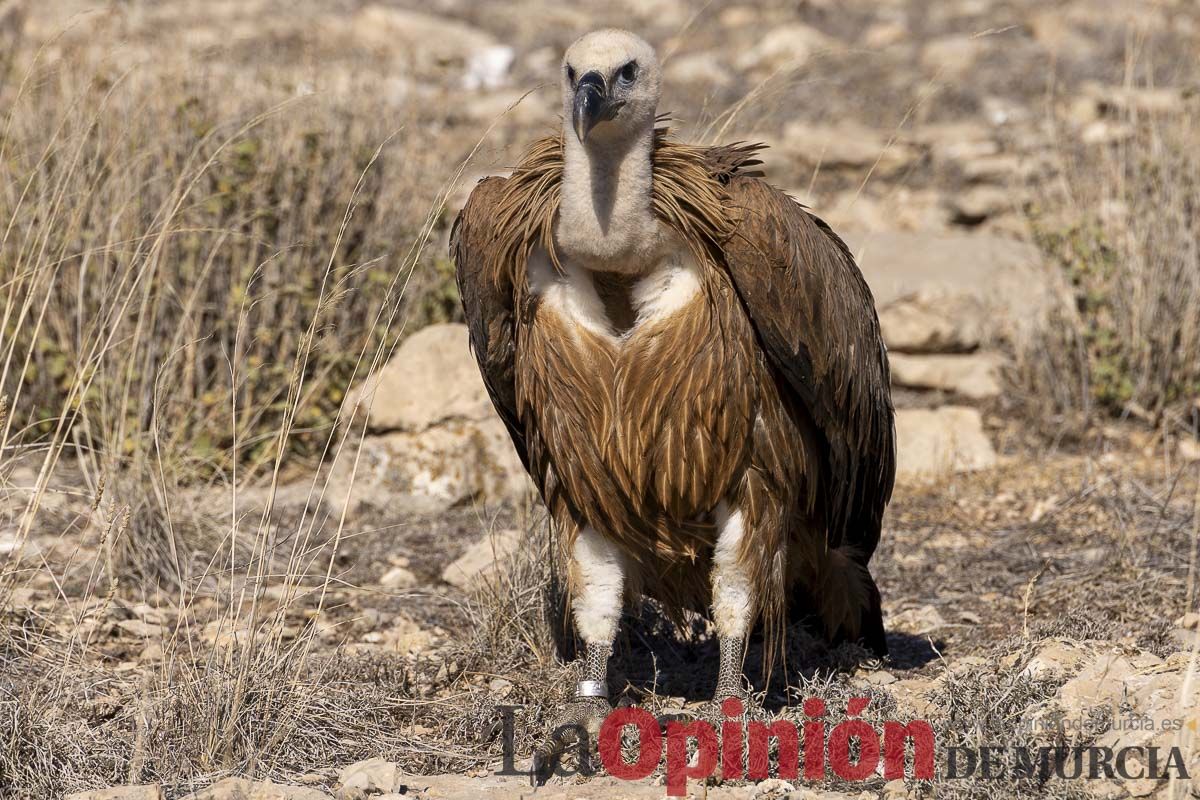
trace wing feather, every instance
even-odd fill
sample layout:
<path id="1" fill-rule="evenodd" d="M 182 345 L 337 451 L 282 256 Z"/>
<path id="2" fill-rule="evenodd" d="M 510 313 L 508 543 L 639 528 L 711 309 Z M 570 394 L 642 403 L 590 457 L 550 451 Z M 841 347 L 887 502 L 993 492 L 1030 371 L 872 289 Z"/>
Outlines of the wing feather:
<path id="1" fill-rule="evenodd" d="M 479 182 L 453 224 L 450 240 L 450 254 L 456 266 L 456 276 L 472 349 L 491 400 L 508 431 L 519 456 L 528 471 L 529 467 L 526 434 L 517 410 L 514 374 L 515 362 L 515 295 L 511 272 L 505 270 L 502 262 L 489 256 L 499 245 L 496 222 L 501 218 L 507 178 L 489 177 Z"/>
<path id="2" fill-rule="evenodd" d="M 871 293 L 847 246 L 826 224 L 781 191 L 756 178 L 734 174 L 728 181 L 727 192 L 738 219 L 732 235 L 722 244 L 723 260 L 769 361 L 795 397 L 812 416 L 827 443 L 822 493 L 825 498 L 829 547 L 851 546 L 866 563 L 879 541 L 883 510 L 891 496 L 895 472 L 894 424 L 887 357 Z"/>

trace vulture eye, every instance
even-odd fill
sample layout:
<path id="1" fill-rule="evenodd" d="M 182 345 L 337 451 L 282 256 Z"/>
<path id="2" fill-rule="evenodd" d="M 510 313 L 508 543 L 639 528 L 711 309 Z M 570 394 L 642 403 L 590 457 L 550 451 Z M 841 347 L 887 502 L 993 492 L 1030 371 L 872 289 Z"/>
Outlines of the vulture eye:
<path id="1" fill-rule="evenodd" d="M 575 85 L 576 75 L 575 71 L 572 66 L 568 65 L 566 67 L 566 76 L 573 87 L 574 83 Z"/>
<path id="2" fill-rule="evenodd" d="M 630 61 L 621 68 L 618 74 L 618 78 L 620 82 L 627 85 L 633 83 L 637 76 L 638 68 L 636 61 Z"/>

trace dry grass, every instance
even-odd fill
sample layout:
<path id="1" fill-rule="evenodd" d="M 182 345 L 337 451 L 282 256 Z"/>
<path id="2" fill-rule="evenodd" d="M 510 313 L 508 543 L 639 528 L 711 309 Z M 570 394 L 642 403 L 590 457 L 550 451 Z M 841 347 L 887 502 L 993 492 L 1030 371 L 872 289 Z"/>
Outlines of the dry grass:
<path id="1" fill-rule="evenodd" d="M 1073 292 L 1074 307 L 1062 310 L 1047 336 L 1033 344 L 1022 368 L 1025 381 L 1044 401 L 1039 411 L 1076 416 L 1081 422 L 1107 415 L 1130 415 L 1152 423 L 1164 422 L 1183 435 L 1195 435 L 1200 417 L 1200 293 L 1200 136 L 1191 113 L 1141 117 L 1130 112 L 1108 120 L 1109 124 L 1130 127 L 1129 137 L 1112 146 L 1062 144 L 1062 181 L 1042 187 L 1041 213 L 1034 218 L 1036 236 L 1043 249 L 1061 266 Z"/>
<path id="2" fill-rule="evenodd" d="M 3 294 L 0 388 L 13 409 L 0 444 L 70 432 L 72 445 L 126 466 L 155 451 L 168 452 L 180 475 L 230 474 L 235 465 L 255 474 L 275 460 L 280 440 L 272 434 L 289 418 L 288 450 L 318 459 L 361 352 L 388 341 L 387 310 L 395 304 L 404 268 L 445 175 L 445 163 L 396 134 L 406 119 L 381 119 L 368 92 L 339 98 L 298 97 L 248 81 L 244 87 L 220 86 L 182 74 L 88 76 L 86 65 L 62 66 L 5 86 L 2 107 L 7 111 L 0 153 L 7 176 L 0 191 L 0 290 Z M 411 304 L 415 324 L 450 312 L 452 297 L 431 296 L 429 308 Z M 422 253 L 424 267 L 438 259 Z"/>
<path id="3" fill-rule="evenodd" d="M 0 484 L 6 499 L 1 529 L 17 543 L 0 563 L 0 796 L 38 798 L 125 781 L 159 781 L 180 790 L 229 774 L 280 776 L 411 747 L 401 702 L 414 690 L 406 664 L 313 647 L 337 573 L 343 526 L 319 527 L 315 513 L 325 486 L 317 462 L 356 458 L 355 408 L 342 408 L 346 386 L 385 360 L 406 322 L 446 313 L 445 272 L 427 252 L 446 192 L 463 171 L 393 135 L 399 120 L 382 121 L 370 92 L 332 100 L 284 100 L 256 83 L 220 87 L 179 74 L 89 76 L 93 64 L 62 64 L 48 72 L 35 60 L 22 80 L 3 83 L 0 146 Z M 182 501 L 189 487 L 205 486 L 236 508 L 238 494 L 255 484 L 267 487 L 262 514 L 221 527 Z M 309 475 L 311 508 L 285 524 L 270 508 L 278 484 Z M 77 542 L 64 562 L 39 563 L 29 539 L 34 533 L 72 537 Z M 60 509 L 50 482 L 67 468 L 76 494 Z M 35 604 L 13 602 L 48 578 L 51 599 Z M 414 274 L 430 273 L 431 305 Z"/>

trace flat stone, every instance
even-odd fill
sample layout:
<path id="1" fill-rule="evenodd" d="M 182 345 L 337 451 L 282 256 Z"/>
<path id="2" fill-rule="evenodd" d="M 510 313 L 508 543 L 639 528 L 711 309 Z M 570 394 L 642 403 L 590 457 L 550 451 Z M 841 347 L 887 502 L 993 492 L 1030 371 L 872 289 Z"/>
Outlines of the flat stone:
<path id="1" fill-rule="evenodd" d="M 1017 341 L 1045 325 L 1050 309 L 1065 301 L 1064 286 L 1047 267 L 1039 250 L 1030 243 L 986 234 L 948 235 L 892 231 L 845 236 L 873 293 L 877 308 L 884 309 L 901 298 L 936 297 L 956 308 L 976 308 L 970 315 L 978 321 L 980 339 L 999 337 Z"/>
<path id="2" fill-rule="evenodd" d="M 1000 369 L 1004 361 L 998 354 L 984 353 L 961 355 L 912 355 L 900 353 L 889 353 L 889 359 L 893 384 L 911 388 L 940 390 L 955 393 L 971 399 L 983 399 L 999 395 L 1001 390 Z"/>
<path id="3" fill-rule="evenodd" d="M 944 406 L 936 409 L 898 409 L 896 413 L 897 447 L 897 476 L 902 479 L 935 478 L 958 472 L 967 472 L 988 468 L 997 462 L 995 450 L 983 429 L 981 415 L 977 409 L 954 406 Z"/>
<path id="4" fill-rule="evenodd" d="M 1160 87 L 1154 88 L 1142 87 L 1108 86 L 1091 84 L 1084 87 L 1084 94 L 1095 100 L 1099 113 L 1112 113 L 1121 114 L 1136 113 L 1152 115 L 1183 111 L 1186 107 L 1186 100 L 1182 89 L 1173 87 Z"/>
<path id="5" fill-rule="evenodd" d="M 1063 679 L 1076 673 L 1093 655 L 1091 649 L 1083 647 L 1078 643 L 1065 640 L 1050 640 L 1029 660 L 1023 670 L 1023 674 L 1035 680 Z"/>
<path id="6" fill-rule="evenodd" d="M 833 170 L 874 168 L 874 174 L 887 174 L 897 171 L 912 162 L 916 154 L 909 145 L 892 137 L 888 132 L 866 127 L 853 121 L 845 121 L 832 125 L 817 125 L 795 121 L 785 128 L 783 149 L 807 167 Z"/>
<path id="7" fill-rule="evenodd" d="M 396 787 L 398 774 L 397 765 L 382 758 L 373 758 L 352 764 L 341 771 L 339 777 L 341 791 L 350 790 L 358 790 L 365 793 L 377 793 L 390 792 Z"/>
<path id="8" fill-rule="evenodd" d="M 1017 155 L 997 154 L 970 158 L 963 161 L 960 165 L 964 177 L 971 181 L 982 182 L 998 182 L 1003 183 L 1021 175 L 1022 171 L 1022 161 Z"/>
<path id="9" fill-rule="evenodd" d="M 432 800 L 531 800 L 663 800 L 665 789 L 660 779 L 629 781 L 602 775 L 577 783 L 554 778 L 533 792 L 525 775 L 508 776 L 492 774 L 476 777 L 456 774 L 405 776 L 400 780 L 405 791 L 397 793 L 404 797 L 420 796 Z M 756 784 L 740 785 L 700 786 L 697 781 L 689 781 L 689 797 L 705 797 L 709 800 L 762 800 L 786 797 L 798 800 L 862 800 L 862 792 L 848 793 L 810 790 L 802 785 L 789 792 L 790 783 L 776 778 Z"/>
<path id="10" fill-rule="evenodd" d="M 161 787 L 157 784 L 143 785 L 112 787 L 104 789 L 91 790 L 67 795 L 63 800 L 162 800 L 163 794 Z"/>
<path id="11" fill-rule="evenodd" d="M 519 498 L 528 490 L 529 481 L 505 427 L 496 416 L 480 421 L 457 421 L 439 425 L 419 433 L 397 432 L 365 438 L 356 464 L 357 443 L 349 442 L 330 471 L 324 501 L 336 513 L 356 514 L 370 508 L 403 509 L 412 513 L 433 513 L 472 503 L 495 504 Z"/>
<path id="12" fill-rule="evenodd" d="M 492 574 L 499 563 L 518 550 L 522 538 L 519 530 L 507 529 L 485 537 L 468 548 L 462 555 L 443 570 L 442 580 L 461 589 L 467 589 L 488 575 Z"/>
<path id="13" fill-rule="evenodd" d="M 1085 720 L 1093 730 L 1082 735 L 1091 739 L 1088 744 L 1111 749 L 1115 752 L 1130 748 L 1158 748 L 1161 762 L 1171 747 L 1180 747 L 1185 767 L 1193 777 L 1200 768 L 1200 753 L 1188 745 L 1194 732 L 1196 708 L 1200 706 L 1200 689 L 1194 679 L 1194 655 L 1190 652 L 1175 653 L 1165 660 L 1151 653 L 1110 645 L 1104 650 L 1097 644 L 1097 650 L 1075 676 L 1062 685 L 1055 696 L 1028 708 L 1023 715 L 1026 724 L 1052 730 L 1057 720 Z M 1166 784 L 1147 777 L 1118 784 L 1132 796 L 1148 796 Z M 1080 738 L 1077 724 L 1064 729 L 1068 740 L 1075 741 Z M 1136 756 L 1130 758 L 1131 773 L 1137 774 L 1144 770 Z"/>
<path id="14" fill-rule="evenodd" d="M 329 795 L 311 787 L 282 784 L 277 784 L 270 781 L 257 781 L 236 777 L 231 777 L 222 780 L 198 792 L 186 796 L 183 800 L 329 800 Z"/>
<path id="15" fill-rule="evenodd" d="M 888 616 L 886 626 L 890 629 L 918 635 L 923 635 L 931 633 L 941 628 L 946 624 L 944 619 L 936 607 L 929 605 L 908 609 Z"/>

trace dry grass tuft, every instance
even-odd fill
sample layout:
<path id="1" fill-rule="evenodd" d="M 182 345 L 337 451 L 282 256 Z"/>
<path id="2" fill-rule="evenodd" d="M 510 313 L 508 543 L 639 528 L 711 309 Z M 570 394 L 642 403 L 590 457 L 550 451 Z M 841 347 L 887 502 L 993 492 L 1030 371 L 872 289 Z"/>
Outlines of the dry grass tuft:
<path id="1" fill-rule="evenodd" d="M 1200 160 L 1194 112 L 1163 117 L 1121 120 L 1135 129 L 1129 139 L 1112 146 L 1078 146 L 1063 153 L 1064 182 L 1045 187 L 1044 215 L 1034 217 L 1036 240 L 1062 269 L 1072 289 L 1074 308 L 1064 309 L 1043 338 L 1024 354 L 1023 376 L 1027 385 L 1044 400 L 1042 411 L 1076 416 L 1081 423 L 1101 415 L 1121 414 L 1158 422 L 1168 415 L 1195 432 L 1197 408 L 1187 409 L 1200 395 Z"/>

